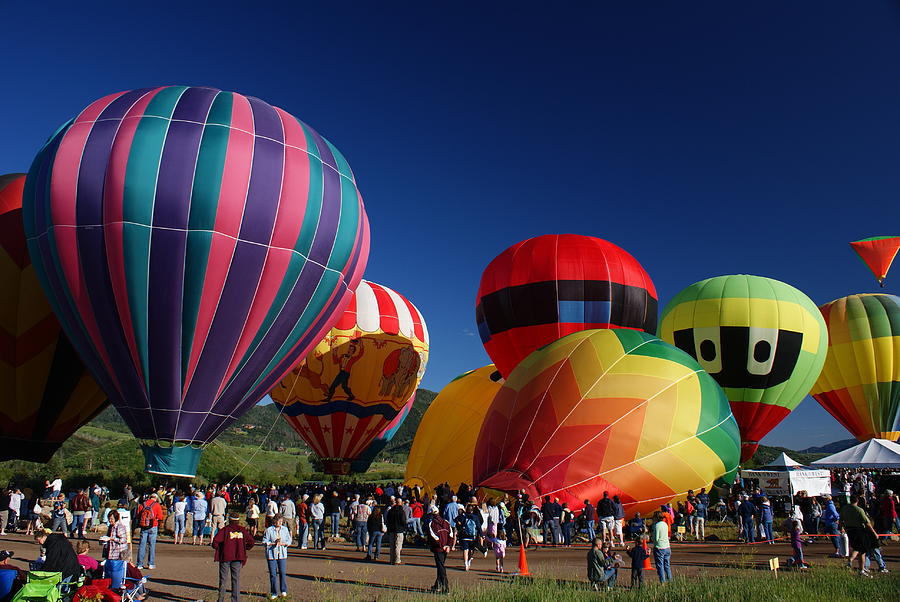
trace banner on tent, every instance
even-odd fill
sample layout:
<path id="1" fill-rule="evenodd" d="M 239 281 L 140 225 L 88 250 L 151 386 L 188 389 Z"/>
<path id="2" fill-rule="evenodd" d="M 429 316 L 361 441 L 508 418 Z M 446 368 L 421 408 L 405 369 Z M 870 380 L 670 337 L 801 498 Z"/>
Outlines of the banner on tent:
<path id="1" fill-rule="evenodd" d="M 742 478 L 757 479 L 761 490 L 768 495 L 778 495 L 783 496 L 792 495 L 800 491 L 806 491 L 809 496 L 817 496 L 831 493 L 830 475 L 828 471 L 816 470 L 772 471 L 755 471 L 742 471 Z"/>

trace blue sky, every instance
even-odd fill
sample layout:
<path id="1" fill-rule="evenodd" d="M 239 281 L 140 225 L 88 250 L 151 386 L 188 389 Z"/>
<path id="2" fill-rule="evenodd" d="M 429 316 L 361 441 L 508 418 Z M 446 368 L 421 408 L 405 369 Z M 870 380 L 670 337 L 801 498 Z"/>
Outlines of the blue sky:
<path id="1" fill-rule="evenodd" d="M 747 272 L 781 279 L 805 291 L 818 305 L 850 293 L 875 291 L 875 281 L 846 245 L 852 239 L 900 232 L 900 5 L 889 0 L 861 3 L 834 1 L 738 3 L 705 2 L 555 3 L 302 3 L 156 2 L 2 3 L 6 26 L 0 43 L 5 85 L 0 100 L 0 173 L 25 171 L 42 141 L 89 102 L 109 92 L 162 84 L 209 85 L 257 96 L 304 119 L 341 149 L 355 171 L 372 224 L 373 246 L 366 277 L 402 292 L 423 311 L 433 340 L 425 387 L 438 390 L 455 375 L 489 362 L 474 329 L 474 299 L 481 271 L 494 256 L 513 243 L 539 234 L 571 232 L 608 238 L 634 254 L 654 279 L 662 306 L 683 287 L 704 277 Z M 764 441 L 800 448 L 850 436 L 810 398 Z M 887 291 L 896 293 L 900 275 L 888 280 Z"/>

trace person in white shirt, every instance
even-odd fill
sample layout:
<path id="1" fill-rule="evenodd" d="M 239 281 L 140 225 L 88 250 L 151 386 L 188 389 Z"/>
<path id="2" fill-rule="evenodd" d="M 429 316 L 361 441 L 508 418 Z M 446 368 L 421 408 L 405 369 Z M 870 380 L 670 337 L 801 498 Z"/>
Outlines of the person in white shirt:
<path id="1" fill-rule="evenodd" d="M 62 479 L 58 477 L 51 482 L 49 487 L 52 493 L 52 498 L 55 499 L 62 491 L 63 484 Z"/>
<path id="2" fill-rule="evenodd" d="M 278 510 L 279 510 L 277 502 L 272 498 L 270 497 L 267 503 L 266 512 L 266 526 L 267 528 L 273 524 L 275 515 L 278 514 Z"/>
<path id="3" fill-rule="evenodd" d="M 183 496 L 177 496 L 173 506 L 174 530 L 174 544 L 182 544 L 186 529 L 186 509 L 187 503 Z"/>

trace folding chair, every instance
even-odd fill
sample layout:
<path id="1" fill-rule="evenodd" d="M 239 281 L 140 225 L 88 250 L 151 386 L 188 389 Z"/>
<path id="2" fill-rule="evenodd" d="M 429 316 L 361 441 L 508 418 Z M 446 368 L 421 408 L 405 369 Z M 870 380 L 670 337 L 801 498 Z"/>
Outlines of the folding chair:
<path id="1" fill-rule="evenodd" d="M 104 566 L 104 578 L 111 580 L 110 589 L 122 595 L 122 599 L 126 602 L 130 602 L 141 599 L 141 597 L 145 592 L 146 577 L 139 580 L 127 578 L 126 561 L 122 560 L 106 560 Z"/>
<path id="2" fill-rule="evenodd" d="M 12 597 L 12 591 L 17 575 L 17 571 L 13 570 L 0 570 L 0 602 L 8 602 Z"/>

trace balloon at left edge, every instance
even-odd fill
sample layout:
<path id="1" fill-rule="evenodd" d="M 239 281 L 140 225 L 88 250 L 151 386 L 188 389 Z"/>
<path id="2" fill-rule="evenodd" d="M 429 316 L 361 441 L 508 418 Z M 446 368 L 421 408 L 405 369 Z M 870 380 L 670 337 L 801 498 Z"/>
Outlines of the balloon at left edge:
<path id="1" fill-rule="evenodd" d="M 95 101 L 57 131 L 38 153 L 28 174 L 23 201 L 24 228 L 36 274 L 75 349 L 142 445 L 149 473 L 194 476 L 202 448 L 254 404 L 327 332 L 344 308 L 363 274 L 369 251 L 368 220 L 350 166 L 337 149 L 301 120 L 256 98 L 205 87 L 167 86 L 116 93 Z"/>
<path id="2" fill-rule="evenodd" d="M 38 283 L 27 251 L 22 222 L 22 196 L 25 180 L 25 174 L 0 175 L 0 337 L 7 342 L 0 347 L 0 460 L 19 459 L 47 463 L 63 442 L 107 405 L 107 399 L 81 363 L 60 327 Z"/>

